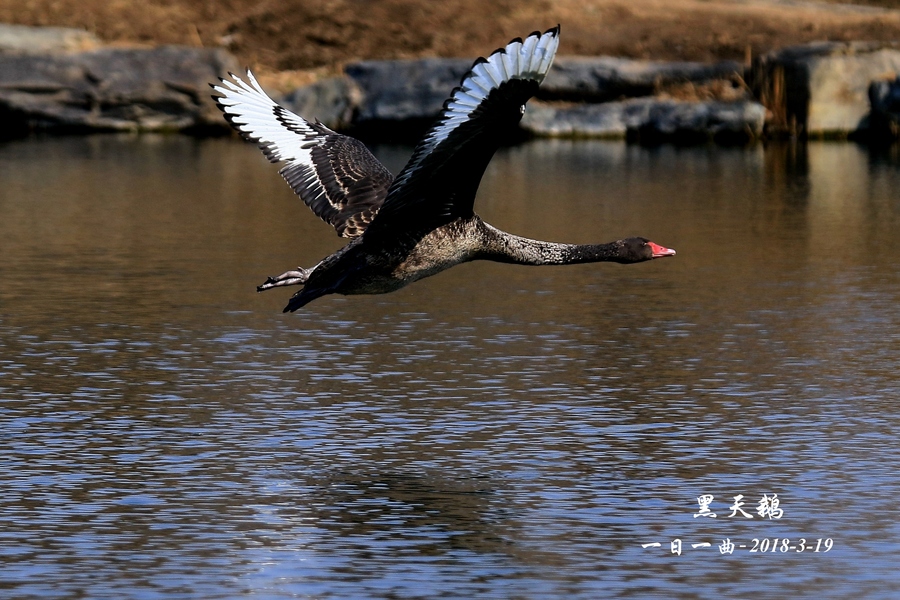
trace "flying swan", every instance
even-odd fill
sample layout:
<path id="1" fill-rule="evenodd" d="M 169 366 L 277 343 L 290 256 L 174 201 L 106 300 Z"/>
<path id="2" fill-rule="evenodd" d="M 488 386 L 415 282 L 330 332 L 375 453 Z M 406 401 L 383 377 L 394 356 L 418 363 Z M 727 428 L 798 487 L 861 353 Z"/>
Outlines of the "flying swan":
<path id="1" fill-rule="evenodd" d="M 284 311 L 293 311 L 326 294 L 374 294 L 391 292 L 466 261 L 487 260 L 526 265 L 554 265 L 599 262 L 635 263 L 675 255 L 674 251 L 637 236 L 603 244 L 567 244 L 527 239 L 500 230 L 483 221 L 473 210 L 477 187 L 493 154 L 522 118 L 526 103 L 537 91 L 551 65 L 558 47 L 560 26 L 514 40 L 486 58 L 478 58 L 444 104 L 440 116 L 415 149 L 410 160 L 395 179 L 359 140 L 334 132 L 317 121 L 312 123 L 278 105 L 266 94 L 248 69 L 246 81 L 233 74 L 212 87 L 218 95 L 212 96 L 228 121 L 245 139 L 257 143 L 270 162 L 283 164 L 280 174 L 314 213 L 334 227 L 339 236 L 349 238 L 349 243 L 311 268 L 298 268 L 267 279 L 258 292 L 282 286 L 304 285 L 291 297 Z"/>

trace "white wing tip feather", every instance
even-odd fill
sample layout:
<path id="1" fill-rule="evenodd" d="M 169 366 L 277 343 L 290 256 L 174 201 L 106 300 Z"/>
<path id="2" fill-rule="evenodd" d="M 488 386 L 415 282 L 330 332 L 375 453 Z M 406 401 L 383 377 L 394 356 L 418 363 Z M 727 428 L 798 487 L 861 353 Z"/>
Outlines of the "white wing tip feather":
<path id="1" fill-rule="evenodd" d="M 560 27 L 557 26 L 542 33 L 538 31 L 533 32 L 524 40 L 516 39 L 487 57 L 477 60 L 447 101 L 440 123 L 431 133 L 429 137 L 432 144 L 437 144 L 443 139 L 459 124 L 467 119 L 492 91 L 507 81 L 518 79 L 529 79 L 541 83 L 549 70 L 558 48 Z"/>
<path id="2" fill-rule="evenodd" d="M 229 72 L 230 79 L 220 78 L 221 84 L 212 86 L 214 90 L 220 94 L 215 100 L 225 114 L 231 116 L 236 124 L 246 124 L 245 118 L 255 111 L 264 110 L 271 110 L 277 105 L 265 92 L 248 68 L 246 74 L 249 83 L 236 74 Z M 239 121 L 234 119 L 243 119 Z"/>
<path id="3" fill-rule="evenodd" d="M 273 162 L 298 160 L 309 161 L 309 150 L 302 147 L 315 133 L 308 121 L 280 106 L 265 92 L 251 71 L 247 68 L 246 81 L 234 73 L 229 73 L 230 79 L 220 78 L 221 84 L 211 86 L 220 96 L 214 97 L 217 104 L 235 128 L 248 138 L 259 143 Z"/>

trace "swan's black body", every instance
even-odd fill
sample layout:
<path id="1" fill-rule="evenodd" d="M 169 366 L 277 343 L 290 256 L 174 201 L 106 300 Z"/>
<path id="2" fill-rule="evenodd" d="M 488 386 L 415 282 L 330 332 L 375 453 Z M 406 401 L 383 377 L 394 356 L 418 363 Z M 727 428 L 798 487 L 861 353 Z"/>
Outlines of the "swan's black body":
<path id="1" fill-rule="evenodd" d="M 473 211 L 474 200 L 482 175 L 497 148 L 517 126 L 527 101 L 534 95 L 549 69 L 558 45 L 559 27 L 514 41 L 487 57 L 477 60 L 447 101 L 438 120 L 415 150 L 414 155 L 395 180 L 360 141 L 334 132 L 318 122 L 311 123 L 277 105 L 263 91 L 248 70 L 249 84 L 234 75 L 213 88 L 220 94 L 214 98 L 228 120 L 245 138 L 257 142 L 270 161 L 286 163 L 280 172 L 292 188 L 317 215 L 334 226 L 339 235 L 352 239 L 347 245 L 312 268 L 292 270 L 268 279 L 258 290 L 297 284 L 305 286 L 291 298 L 284 311 L 293 311 L 326 294 L 370 294 L 390 292 L 463 262 L 480 259 L 528 265 L 565 264 L 605 261 L 631 264 L 675 253 L 640 237 L 597 245 L 574 245 L 530 240 L 503 232 L 482 221 Z"/>

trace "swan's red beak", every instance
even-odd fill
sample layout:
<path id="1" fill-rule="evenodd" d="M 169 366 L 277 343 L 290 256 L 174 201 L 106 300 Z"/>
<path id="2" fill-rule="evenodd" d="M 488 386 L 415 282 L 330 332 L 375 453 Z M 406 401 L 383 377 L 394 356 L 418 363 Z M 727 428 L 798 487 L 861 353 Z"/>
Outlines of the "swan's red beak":
<path id="1" fill-rule="evenodd" d="M 663 247 L 659 245 L 652 242 L 647 242 L 652 251 L 652 258 L 658 258 L 662 257 L 673 256 L 676 254 L 675 250 Z"/>

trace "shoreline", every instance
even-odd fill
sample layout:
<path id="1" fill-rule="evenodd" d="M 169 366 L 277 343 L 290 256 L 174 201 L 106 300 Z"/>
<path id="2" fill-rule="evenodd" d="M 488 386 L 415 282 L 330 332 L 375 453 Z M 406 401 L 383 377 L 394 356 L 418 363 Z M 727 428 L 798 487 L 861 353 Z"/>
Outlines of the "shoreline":
<path id="1" fill-rule="evenodd" d="M 900 119 L 900 42 L 871 40 L 840 42 L 822 40 L 776 49 L 747 61 L 646 60 L 616 56 L 574 56 L 562 52 L 522 121 L 522 136 L 618 138 L 652 144 L 662 142 L 740 144 L 773 137 L 848 138 L 883 141 L 897 139 Z M 105 43 L 85 30 L 0 24 L 0 122 L 7 138 L 39 131 L 77 132 L 108 131 L 175 131 L 198 135 L 217 135 L 230 130 L 209 97 L 208 84 L 229 72 L 241 73 L 241 58 L 225 49 L 167 45 L 140 46 Z M 261 83 L 274 100 L 308 119 L 319 119 L 330 127 L 380 141 L 411 138 L 421 134 L 437 115 L 444 100 L 472 63 L 473 58 L 421 58 L 366 60 L 302 70 L 274 71 L 253 68 Z M 897 18 L 900 33 L 900 10 L 827 4 L 828 13 Z M 822 10 L 823 3 L 753 0 L 739 4 L 746 10 L 783 5 L 795 10 Z M 711 2 L 717 9 L 739 3 Z"/>

